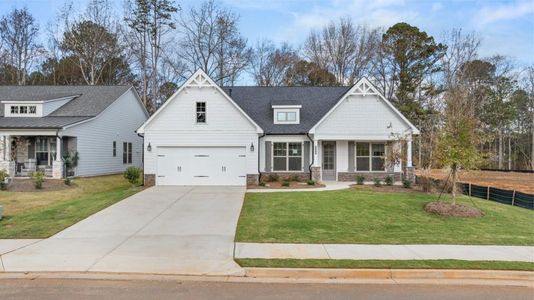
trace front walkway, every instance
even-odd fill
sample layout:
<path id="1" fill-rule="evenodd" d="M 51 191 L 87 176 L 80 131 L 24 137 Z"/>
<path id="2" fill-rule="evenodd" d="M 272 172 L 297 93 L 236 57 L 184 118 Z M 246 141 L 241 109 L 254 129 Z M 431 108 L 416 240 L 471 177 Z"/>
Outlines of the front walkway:
<path id="1" fill-rule="evenodd" d="M 496 246 L 474 245 L 376 245 L 354 244 L 289 244 L 257 243 L 236 243 L 235 258 L 291 259 L 337 259 L 360 260 L 426 260 L 449 259 L 477 261 L 481 260 L 488 261 L 515 261 L 534 262 L 534 246 Z"/>
<path id="2" fill-rule="evenodd" d="M 198 275 L 243 275 L 245 271 L 234 262 L 233 257 L 235 230 L 243 201 L 245 189 L 241 187 L 219 187 L 154 187 L 136 194 L 101 211 L 49 238 L 39 241 L 25 241 L 18 243 L 8 240 L 0 240 L 0 245 L 6 245 L 6 250 L 0 257 L 5 272 L 52 271 L 64 271 L 83 272 L 87 271 Z"/>
<path id="3" fill-rule="evenodd" d="M 327 191 L 347 189 L 355 182 L 328 181 L 324 181 L 323 183 L 326 187 L 314 188 L 289 189 L 269 189 L 267 188 L 263 189 L 259 188 L 255 189 L 248 189 L 247 192 L 250 193 L 258 193 L 281 192 L 312 192 Z"/>

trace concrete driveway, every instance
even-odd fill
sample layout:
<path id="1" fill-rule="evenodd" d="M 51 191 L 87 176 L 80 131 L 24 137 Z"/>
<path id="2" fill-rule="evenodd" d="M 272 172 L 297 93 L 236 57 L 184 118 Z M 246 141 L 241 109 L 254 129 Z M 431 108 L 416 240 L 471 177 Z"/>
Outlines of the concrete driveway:
<path id="1" fill-rule="evenodd" d="M 5 271 L 76 271 L 123 272 L 202 275 L 243 275 L 244 271 L 233 261 L 234 241 L 235 232 L 245 192 L 245 187 L 179 187 L 163 186 L 151 188 L 130 197 L 84 220 L 49 238 L 2 256 Z"/>

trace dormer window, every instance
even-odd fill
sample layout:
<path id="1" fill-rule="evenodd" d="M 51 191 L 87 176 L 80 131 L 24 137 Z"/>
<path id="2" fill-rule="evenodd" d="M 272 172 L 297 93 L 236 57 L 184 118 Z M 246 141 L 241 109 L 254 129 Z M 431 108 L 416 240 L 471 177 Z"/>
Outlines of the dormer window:
<path id="1" fill-rule="evenodd" d="M 301 105 L 272 105 L 273 110 L 274 114 L 274 124 L 300 124 L 300 111 Z"/>
<path id="2" fill-rule="evenodd" d="M 18 114 L 19 110 L 18 111 L 18 106 L 11 106 L 10 112 L 12 113 L 10 114 Z"/>

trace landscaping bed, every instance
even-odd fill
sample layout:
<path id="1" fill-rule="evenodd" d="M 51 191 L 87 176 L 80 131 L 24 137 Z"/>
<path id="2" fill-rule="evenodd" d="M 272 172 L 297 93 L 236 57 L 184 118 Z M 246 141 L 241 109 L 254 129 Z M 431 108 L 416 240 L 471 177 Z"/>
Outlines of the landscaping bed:
<path id="1" fill-rule="evenodd" d="M 529 271 L 534 271 L 534 263 L 530 262 L 491 261 L 476 261 L 454 260 L 342 260 L 320 259 L 236 259 L 236 262 L 243 267 L 287 268 L 340 268 L 353 269 L 358 268 L 381 269 L 466 269 L 489 270 L 506 270 Z"/>
<path id="2" fill-rule="evenodd" d="M 62 179 L 45 179 L 41 189 L 36 189 L 34 183 L 31 179 L 13 179 L 7 187 L 6 191 L 11 192 L 40 192 L 59 191 L 74 188 L 74 185 L 66 185 Z"/>
<path id="3" fill-rule="evenodd" d="M 324 184 L 316 183 L 314 185 L 310 185 L 305 182 L 290 181 L 289 186 L 285 186 L 284 187 L 283 182 L 277 181 L 273 182 L 265 182 L 265 186 L 257 185 L 249 185 L 248 184 L 247 189 L 309 189 L 325 187 L 325 185 Z"/>
<path id="4" fill-rule="evenodd" d="M 240 242 L 307 243 L 405 244 L 522 245 L 534 245 L 534 211 L 480 199 L 461 196 L 457 202 L 478 208 L 486 214 L 479 218 L 462 218 L 446 217 L 427 213 L 424 209 L 424 205 L 437 199 L 438 195 L 419 192 L 380 192 L 352 189 L 347 190 L 289 193 L 247 193 L 237 229 L 236 240 Z"/>
<path id="5" fill-rule="evenodd" d="M 0 239 L 7 238 L 46 238 L 99 211 L 119 201 L 140 191 L 140 187 L 132 188 L 132 185 L 125 180 L 122 175 L 113 175 L 73 179 L 72 186 L 65 189 L 52 191 L 48 190 L 26 192 L 0 191 L 0 204 L 4 210 L 4 217 L 0 222 Z"/>

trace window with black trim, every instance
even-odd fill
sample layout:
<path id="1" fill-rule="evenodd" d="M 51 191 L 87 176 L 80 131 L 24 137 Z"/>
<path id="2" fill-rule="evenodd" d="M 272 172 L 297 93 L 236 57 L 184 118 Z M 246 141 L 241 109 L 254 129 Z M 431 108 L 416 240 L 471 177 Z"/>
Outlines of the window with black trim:
<path id="1" fill-rule="evenodd" d="M 206 123 L 206 102 L 196 102 L 196 123 Z"/>
<path id="2" fill-rule="evenodd" d="M 116 157 L 117 153 L 116 145 L 116 141 L 113 141 L 113 150 L 112 154 L 113 152 L 113 157 Z"/>
<path id="3" fill-rule="evenodd" d="M 124 142 L 123 143 L 123 164 L 131 164 L 132 162 L 132 143 Z"/>
<path id="4" fill-rule="evenodd" d="M 386 147 L 384 143 L 368 143 L 356 142 L 356 171 L 385 171 L 385 147 Z"/>
<path id="5" fill-rule="evenodd" d="M 273 171 L 302 171 L 302 161 L 303 157 L 302 152 L 302 142 L 274 142 L 273 145 Z"/>
<path id="6" fill-rule="evenodd" d="M 19 111 L 18 106 L 11 106 L 10 111 L 11 114 L 18 114 Z"/>

